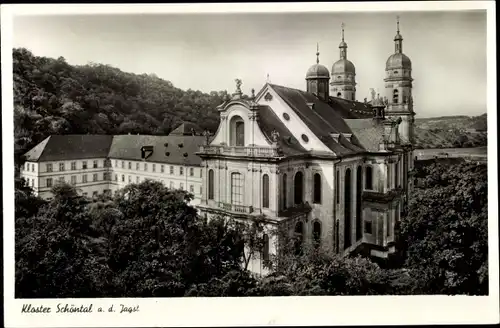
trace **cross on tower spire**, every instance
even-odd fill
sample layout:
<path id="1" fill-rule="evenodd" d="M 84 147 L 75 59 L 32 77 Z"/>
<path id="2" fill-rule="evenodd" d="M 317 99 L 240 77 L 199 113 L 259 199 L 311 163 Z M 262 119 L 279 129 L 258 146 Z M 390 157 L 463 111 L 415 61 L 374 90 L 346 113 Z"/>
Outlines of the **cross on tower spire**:
<path id="1" fill-rule="evenodd" d="M 341 28 L 341 32 L 342 42 L 344 42 L 344 29 L 345 25 L 342 21 Z"/>
<path id="2" fill-rule="evenodd" d="M 318 65 L 319 63 L 319 53 L 320 55 L 319 50 L 319 43 L 317 43 L 317 53 L 316 51 L 317 60 L 316 61 Z"/>
<path id="3" fill-rule="evenodd" d="M 398 35 L 400 31 L 399 24 L 399 20 L 400 18 L 398 14 L 397 19 L 397 31 Z"/>

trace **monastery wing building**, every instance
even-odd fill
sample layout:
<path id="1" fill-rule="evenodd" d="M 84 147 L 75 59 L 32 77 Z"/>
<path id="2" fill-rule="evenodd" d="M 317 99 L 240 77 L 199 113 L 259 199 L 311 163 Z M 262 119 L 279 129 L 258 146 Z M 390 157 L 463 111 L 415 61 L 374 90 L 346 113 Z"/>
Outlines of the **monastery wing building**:
<path id="1" fill-rule="evenodd" d="M 319 50 L 316 62 L 306 73 L 306 91 L 268 83 L 248 99 L 243 98 L 240 80 L 236 80 L 237 88 L 231 99 L 219 106 L 220 124 L 213 137 L 194 135 L 183 125 L 168 136 L 51 136 L 27 153 L 27 160 L 22 174 L 40 194 L 50 194 L 49 179 L 56 175 L 69 177 L 76 184 L 85 192 L 95 187 L 94 193 L 115 191 L 127 184 L 141 181 L 147 178 L 163 181 L 169 188 L 187 188 L 195 197 L 193 203 L 205 217 L 221 216 L 244 220 L 265 216 L 267 229 L 282 227 L 301 241 L 297 248 L 309 245 L 342 254 L 360 253 L 385 258 L 395 251 L 395 224 L 405 209 L 411 186 L 409 177 L 413 168 L 413 141 L 414 117 L 412 91 L 411 61 L 402 51 L 402 39 L 398 22 L 394 53 L 386 61 L 385 96 L 373 95 L 371 101 L 356 102 L 356 76 L 354 64 L 348 60 L 343 26 L 339 60 L 333 64 L 331 72 L 319 62 Z M 260 257 L 251 262 L 249 269 L 260 274 L 267 273 L 266 260 L 276 250 L 271 235 L 266 235 L 267 243 Z M 92 173 L 92 182 L 83 177 Z M 65 171 L 71 164 L 71 173 Z"/>

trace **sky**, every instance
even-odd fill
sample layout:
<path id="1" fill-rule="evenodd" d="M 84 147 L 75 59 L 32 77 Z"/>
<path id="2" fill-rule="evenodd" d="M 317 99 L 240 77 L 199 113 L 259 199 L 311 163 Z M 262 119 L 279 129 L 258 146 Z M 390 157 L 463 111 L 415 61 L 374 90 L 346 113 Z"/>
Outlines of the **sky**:
<path id="1" fill-rule="evenodd" d="M 316 44 L 319 43 L 320 63 L 330 69 L 339 56 L 338 46 L 341 39 L 341 24 L 345 23 L 345 40 L 348 44 L 347 57 L 356 66 L 357 100 L 370 97 L 370 87 L 384 96 L 385 62 L 394 51 L 394 37 L 396 33 L 396 16 L 400 16 L 400 30 L 403 37 L 403 51 L 412 61 L 414 108 L 418 118 L 454 115 L 480 115 L 486 112 L 486 11 L 442 11 L 437 12 L 305 13 L 201 14 L 84 15 L 44 16 L 16 16 L 13 22 L 13 47 L 25 47 L 36 55 L 56 58 L 62 56 L 71 64 L 86 64 L 90 62 L 108 64 L 127 72 L 154 74 L 173 83 L 176 87 L 206 92 L 224 90 L 235 92 L 235 78 L 241 78 L 243 92 L 249 94 L 252 88 L 259 91 L 268 79 L 272 83 L 305 90 L 305 72 L 316 60 Z"/>

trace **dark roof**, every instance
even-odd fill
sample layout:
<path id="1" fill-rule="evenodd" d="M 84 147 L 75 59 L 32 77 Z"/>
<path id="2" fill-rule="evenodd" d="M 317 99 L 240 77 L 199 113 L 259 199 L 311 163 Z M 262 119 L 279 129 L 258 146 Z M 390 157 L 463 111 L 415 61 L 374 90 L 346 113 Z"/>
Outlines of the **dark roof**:
<path id="1" fill-rule="evenodd" d="M 352 133 L 351 128 L 344 122 L 344 116 L 347 115 L 355 116 L 348 111 L 345 111 L 345 105 L 339 105 L 335 102 L 325 102 L 321 100 L 314 95 L 301 90 L 269 84 L 278 94 L 294 111 L 315 135 L 328 147 L 337 155 L 342 155 L 350 153 L 364 151 L 360 144 L 352 143 L 345 138 L 341 137 L 336 141 L 332 138 L 331 134 L 348 134 Z M 308 104 L 314 104 L 312 109 Z"/>
<path id="2" fill-rule="evenodd" d="M 107 157 L 113 136 L 109 135 L 51 135 L 25 154 L 26 161 L 50 161 L 95 158 L 103 158 Z"/>
<path id="3" fill-rule="evenodd" d="M 195 154 L 206 139 L 202 136 L 175 135 L 163 136 L 139 135 L 116 135 L 113 139 L 108 157 L 114 159 L 139 160 L 143 160 L 141 150 L 142 146 L 153 146 L 153 153 L 144 161 L 148 162 L 152 162 L 176 164 L 197 165 L 201 165 L 201 158 Z M 187 157 L 183 156 L 187 153 Z"/>
<path id="4" fill-rule="evenodd" d="M 171 132 L 169 135 L 201 135 L 202 131 L 201 130 L 196 124 L 189 122 L 184 122 Z"/>
<path id="5" fill-rule="evenodd" d="M 370 104 L 368 103 L 347 100 L 342 98 L 334 97 L 330 97 L 330 106 L 336 110 L 344 119 L 367 118 L 373 117 L 373 112 Z"/>
<path id="6" fill-rule="evenodd" d="M 267 106 L 262 106 L 259 111 L 259 117 L 258 124 L 261 130 L 269 140 L 272 140 L 272 134 L 273 130 L 279 133 L 278 143 L 282 150 L 285 155 L 292 155 L 301 153 L 305 153 L 306 151 L 298 141 L 294 139 L 293 135 L 285 125 L 281 121 L 276 115 L 272 109 Z"/>
<path id="7" fill-rule="evenodd" d="M 382 141 L 384 133 L 384 128 L 381 124 L 377 124 L 373 119 L 345 119 L 346 124 L 349 126 L 357 140 L 363 147 L 365 149 L 372 152 L 375 152 L 379 150 L 379 146 Z"/>

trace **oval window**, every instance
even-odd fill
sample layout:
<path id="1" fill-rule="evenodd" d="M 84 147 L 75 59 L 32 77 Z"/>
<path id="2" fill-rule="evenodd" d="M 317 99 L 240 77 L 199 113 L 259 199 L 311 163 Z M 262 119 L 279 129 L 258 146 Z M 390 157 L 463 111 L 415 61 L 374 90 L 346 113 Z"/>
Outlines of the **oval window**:
<path id="1" fill-rule="evenodd" d="M 309 141 L 308 137 L 304 134 L 302 134 L 301 137 L 304 142 L 308 142 Z"/>
<path id="2" fill-rule="evenodd" d="M 289 114 L 285 113 L 283 113 L 283 115 L 284 119 L 288 121 L 289 119 L 290 121 L 290 117 Z"/>
<path id="3" fill-rule="evenodd" d="M 398 71 L 394 71 L 394 74 L 398 74 Z"/>

